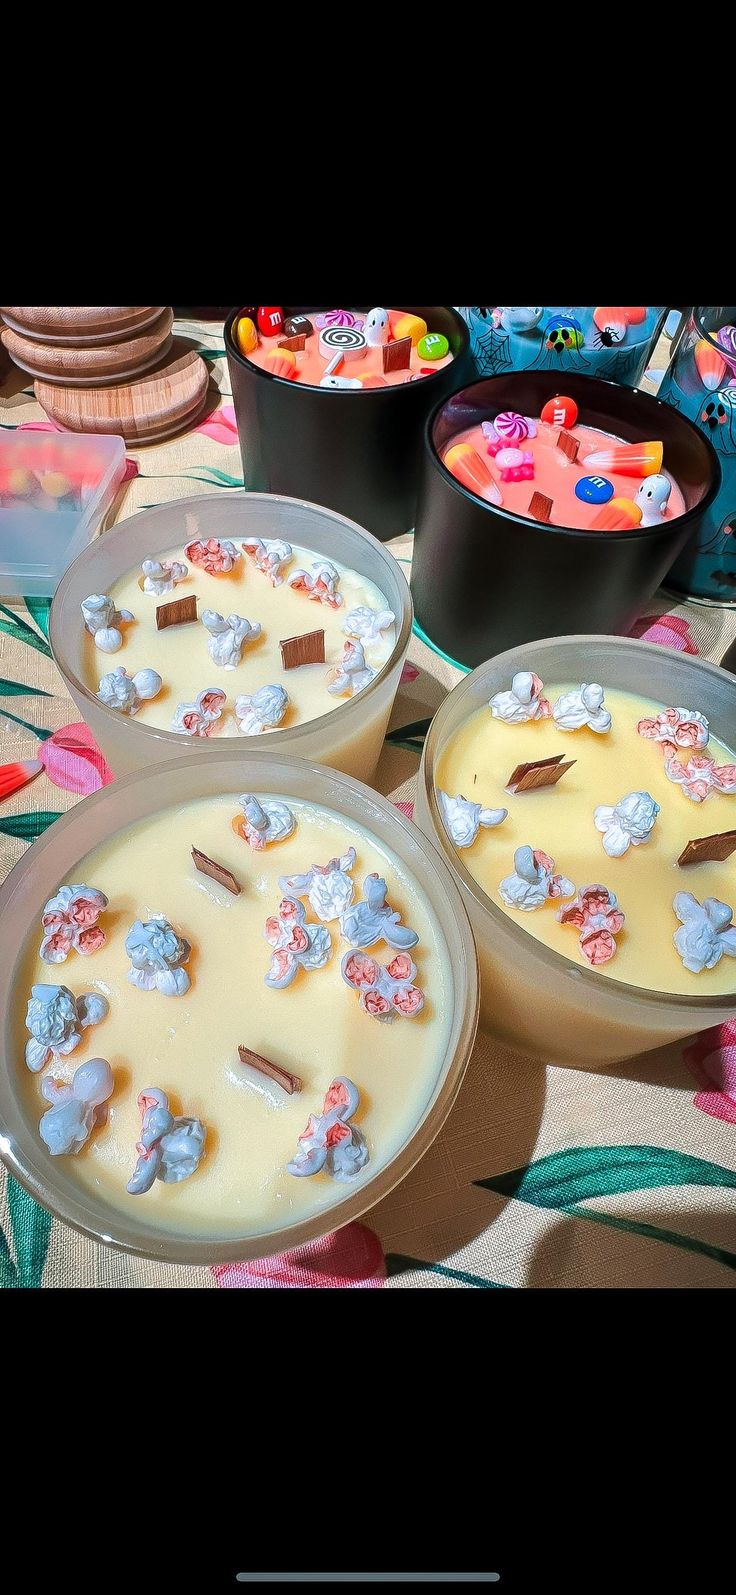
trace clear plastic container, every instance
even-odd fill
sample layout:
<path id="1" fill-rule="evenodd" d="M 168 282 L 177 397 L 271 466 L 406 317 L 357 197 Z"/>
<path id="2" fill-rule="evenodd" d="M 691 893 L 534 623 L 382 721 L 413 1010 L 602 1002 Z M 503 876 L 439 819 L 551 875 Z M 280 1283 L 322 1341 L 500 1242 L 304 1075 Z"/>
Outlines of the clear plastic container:
<path id="1" fill-rule="evenodd" d="M 479 666 L 452 691 L 434 718 L 425 745 L 416 793 L 415 820 L 447 860 L 460 883 L 475 935 L 481 971 L 481 1023 L 508 1043 L 550 1062 L 590 1069 L 636 1055 L 730 1019 L 734 1014 L 735 997 L 670 995 L 635 987 L 575 964 L 538 941 L 499 908 L 471 876 L 445 832 L 436 797 L 436 768 L 447 742 L 474 711 L 486 704 L 496 691 L 507 689 L 516 671 L 534 669 L 546 683 L 595 680 L 666 704 L 694 706 L 707 716 L 718 736 L 729 747 L 736 745 L 736 693 L 732 677 L 717 666 L 657 646 L 623 638 L 583 635 L 546 639 L 512 649 Z M 694 804 L 693 835 L 708 834 L 707 814 L 700 821 Z M 696 888 L 684 880 L 683 890 Z"/>
<path id="2" fill-rule="evenodd" d="M 51 598 L 64 571 L 89 543 L 115 496 L 125 471 L 125 446 L 121 437 L 79 434 L 16 431 L 0 435 L 0 594 Z"/>
<path id="3" fill-rule="evenodd" d="M 0 1005 L 3 1063 L 0 1073 L 0 1152 L 9 1170 L 41 1204 L 87 1235 L 122 1249 L 172 1263 L 212 1264 L 270 1254 L 305 1243 L 358 1217 L 391 1191 L 422 1156 L 436 1136 L 457 1095 L 474 1042 L 478 1012 L 478 975 L 476 951 L 467 914 L 450 870 L 418 830 L 386 800 L 359 783 L 324 768 L 259 749 L 248 752 L 231 742 L 117 781 L 76 806 L 45 833 L 16 865 L 0 889 Z M 134 1200 L 125 1215 L 75 1181 L 71 1158 L 50 1156 L 38 1133 L 37 1115 L 30 1114 L 20 1087 L 25 1065 L 17 1045 L 18 1005 L 24 1007 L 29 993 L 16 982 L 30 942 L 37 945 L 42 908 L 84 855 L 120 830 L 155 813 L 206 796 L 237 792 L 244 786 L 259 793 L 273 793 L 320 804 L 364 827 L 394 852 L 424 894 L 444 936 L 452 979 L 452 1012 L 450 1030 L 429 1102 L 396 1155 L 354 1191 L 336 1185 L 336 1201 L 307 1219 L 274 1232 L 238 1237 L 176 1235 L 158 1230 Z M 63 982 L 65 973 L 50 971 L 50 978 Z"/>
<path id="4" fill-rule="evenodd" d="M 397 561 L 369 532 L 331 510 L 293 498 L 252 493 L 207 495 L 166 504 L 124 520 L 86 549 L 65 575 L 55 595 L 50 614 L 50 639 L 54 655 L 69 691 L 116 775 L 199 751 L 214 753 L 223 743 L 215 737 L 205 742 L 145 724 L 103 705 L 84 682 L 84 648 L 86 639 L 79 606 L 90 593 L 109 593 L 113 584 L 149 556 L 154 557 L 186 542 L 185 517 L 190 512 L 198 517 L 201 536 L 232 539 L 238 547 L 246 537 L 280 538 L 351 567 L 376 585 L 396 617 L 396 644 L 381 673 L 363 691 L 316 718 L 294 726 L 264 733 L 270 750 L 314 759 L 364 780 L 370 779 L 378 761 L 411 636 L 413 609 L 408 585 Z M 240 753 L 254 745 L 254 739 L 243 737 L 234 744 Z M 124 649 L 113 661 L 125 665 Z"/>

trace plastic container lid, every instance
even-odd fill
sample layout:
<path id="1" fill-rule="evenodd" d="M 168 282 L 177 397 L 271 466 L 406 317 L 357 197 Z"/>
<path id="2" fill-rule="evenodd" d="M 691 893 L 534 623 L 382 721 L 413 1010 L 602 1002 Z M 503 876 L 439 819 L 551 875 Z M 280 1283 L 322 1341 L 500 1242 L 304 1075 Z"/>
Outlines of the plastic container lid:
<path id="1" fill-rule="evenodd" d="M 51 598 L 63 573 L 93 537 L 113 499 L 125 472 L 125 446 L 121 437 L 82 434 L 18 431 L 0 436 L 0 594 Z"/>

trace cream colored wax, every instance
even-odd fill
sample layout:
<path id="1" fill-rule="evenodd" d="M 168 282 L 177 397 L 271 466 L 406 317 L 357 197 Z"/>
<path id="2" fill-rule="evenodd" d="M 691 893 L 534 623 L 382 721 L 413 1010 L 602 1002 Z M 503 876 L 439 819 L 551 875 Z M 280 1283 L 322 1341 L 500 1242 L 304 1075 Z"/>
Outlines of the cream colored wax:
<path id="1" fill-rule="evenodd" d="M 79 1155 L 63 1159 L 65 1170 L 112 1205 L 173 1232 L 211 1238 L 258 1234 L 287 1226 L 345 1198 L 392 1158 L 420 1120 L 438 1082 L 452 1019 L 452 984 L 446 941 L 423 893 L 395 855 L 360 827 L 322 808 L 286 799 L 298 822 L 292 837 L 256 853 L 233 830 L 231 821 L 243 815 L 234 795 L 194 801 L 135 824 L 85 856 L 66 879 L 103 890 L 110 902 L 100 921 L 108 936 L 104 948 L 86 958 L 73 951 L 62 965 L 47 965 L 39 959 L 40 928 L 25 958 L 18 986 L 17 1058 L 29 1113 L 36 1120 L 44 1107 L 39 1084 L 46 1073 L 68 1080 L 82 1061 L 99 1055 L 109 1060 L 116 1080 L 107 1123 L 93 1133 Z M 336 922 L 329 923 L 334 951 L 324 969 L 299 971 L 290 987 L 276 991 L 263 984 L 272 954 L 263 929 L 281 899 L 278 876 L 303 873 L 352 847 L 358 852 L 352 875 L 359 900 L 364 876 L 374 870 L 388 881 L 388 902 L 421 937 L 413 956 L 426 1006 L 416 1018 L 375 1019 L 361 1009 L 358 994 L 341 980 L 340 964 L 347 947 Z M 167 1091 L 173 1112 L 201 1118 L 207 1128 L 206 1155 L 196 1173 L 179 1185 L 156 1182 L 148 1194 L 132 1197 L 124 1189 L 135 1165 L 141 1121 L 136 1096 L 147 1085 Z M 352 1079 L 362 1098 L 354 1121 L 367 1140 L 370 1162 L 354 1179 L 340 1184 L 324 1172 L 300 1179 L 285 1172 L 310 1113 L 321 1114 L 325 1090 L 338 1074 Z M 23 1062 L 25 1005 L 33 983 L 64 983 L 75 995 L 94 990 L 108 997 L 110 1013 L 99 1025 L 85 1031 L 77 1050 L 32 1076 Z M 133 921 L 163 914 L 194 949 L 186 967 L 193 984 L 182 998 L 138 990 L 129 983 L 125 938 Z M 304 1089 L 294 1096 L 238 1061 L 241 1043 L 301 1077 Z M 195 869 L 190 856 L 192 844 L 231 870 L 243 888 L 238 898 Z M 369 953 L 385 965 L 395 954 L 382 940 Z M 307 923 L 319 923 L 307 901 Z"/>
<path id="2" fill-rule="evenodd" d="M 212 576 L 186 558 L 183 544 L 155 557 L 162 562 L 175 560 L 188 565 L 188 576 L 160 598 L 143 592 L 140 566 L 113 584 L 110 594 L 118 609 L 128 609 L 136 619 L 122 626 L 123 645 L 113 656 L 97 649 L 91 635 L 85 638 L 86 685 L 96 693 L 102 675 L 122 665 L 131 676 L 143 668 L 155 669 L 164 683 L 156 698 L 141 703 L 135 721 L 168 730 L 178 704 L 194 701 L 204 688 L 220 687 L 229 699 L 211 735 L 240 736 L 234 710 L 235 698 L 275 683 L 283 686 L 291 699 L 280 729 L 302 724 L 339 707 L 347 698 L 328 692 L 327 672 L 342 659 L 347 634 L 341 628 L 349 611 L 362 605 L 383 612 L 390 606 L 374 584 L 350 568 L 330 560 L 340 574 L 338 591 L 344 602 L 338 609 L 310 599 L 305 593 L 288 587 L 288 574 L 301 568 L 307 571 L 322 557 L 296 544 L 282 584 L 276 588 L 243 552 L 230 572 Z M 214 664 L 207 650 L 210 635 L 200 620 L 204 610 L 238 615 L 261 625 L 261 636 L 244 645 L 239 663 L 233 670 Z M 326 662 L 283 670 L 280 640 L 324 628 Z M 194 593 L 198 599 L 196 622 L 156 630 L 156 607 Z M 378 674 L 393 651 L 397 630 L 392 623 L 376 642 L 364 643 L 366 663 Z M 198 534 L 206 539 L 206 528 Z"/>
<path id="3" fill-rule="evenodd" d="M 612 729 L 604 735 L 588 729 L 562 732 L 551 718 L 510 725 L 493 718 L 488 706 L 476 711 L 451 739 L 438 762 L 437 785 L 452 796 L 460 794 L 489 808 L 507 807 L 509 817 L 495 829 L 481 829 L 475 842 L 459 854 L 466 869 L 499 908 L 536 939 L 586 969 L 574 926 L 560 924 L 555 915 L 564 902 L 550 899 L 539 909 L 523 912 L 507 907 L 499 892 L 499 882 L 514 871 L 514 850 L 526 844 L 553 857 L 556 869 L 579 888 L 600 883 L 615 893 L 626 920 L 614 957 L 595 972 L 643 988 L 672 994 L 713 995 L 736 992 L 736 960 L 724 955 L 713 969 L 696 974 L 686 970 L 672 940 L 679 925 L 671 904 L 676 892 L 689 892 L 698 899 L 719 898 L 736 910 L 736 854 L 726 861 L 679 868 L 676 861 L 689 839 L 736 828 L 736 796 L 712 792 L 703 803 L 694 802 L 666 776 L 661 745 L 637 735 L 637 721 L 657 715 L 664 706 L 616 689 L 605 689 L 605 704 L 612 716 Z M 614 805 L 631 791 L 648 791 L 661 807 L 650 840 L 613 859 L 606 854 L 592 817 L 597 805 Z M 559 754 L 577 761 L 555 786 L 513 795 L 504 790 L 515 765 Z M 734 754 L 719 742 L 712 731 L 705 753 L 719 764 L 734 764 Z M 544 685 L 544 696 L 552 703 L 578 683 Z"/>

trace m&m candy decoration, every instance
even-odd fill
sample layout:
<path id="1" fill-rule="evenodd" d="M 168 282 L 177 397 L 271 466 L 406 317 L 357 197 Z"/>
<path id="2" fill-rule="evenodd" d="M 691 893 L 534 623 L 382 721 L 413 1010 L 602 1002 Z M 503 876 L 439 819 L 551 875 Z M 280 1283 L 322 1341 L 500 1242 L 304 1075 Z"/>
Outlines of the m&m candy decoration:
<path id="1" fill-rule="evenodd" d="M 276 336 L 282 332 L 284 323 L 283 311 L 281 307 L 258 307 L 257 314 L 257 325 L 262 336 Z"/>
<path id="2" fill-rule="evenodd" d="M 614 497 L 614 485 L 606 478 L 599 475 L 591 475 L 580 478 L 576 483 L 574 490 L 577 498 L 584 502 L 596 505 L 602 505 L 607 503 Z"/>
<path id="3" fill-rule="evenodd" d="M 541 420 L 546 423 L 567 429 L 573 427 L 578 418 L 578 406 L 571 397 L 557 395 L 548 401 L 544 406 L 541 412 Z"/>

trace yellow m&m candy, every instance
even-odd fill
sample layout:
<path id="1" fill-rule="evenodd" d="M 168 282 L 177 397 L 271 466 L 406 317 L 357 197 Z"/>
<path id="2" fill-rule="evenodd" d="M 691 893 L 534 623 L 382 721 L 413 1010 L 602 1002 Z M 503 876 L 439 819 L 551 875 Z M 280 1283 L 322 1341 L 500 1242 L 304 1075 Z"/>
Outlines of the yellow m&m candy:
<path id="1" fill-rule="evenodd" d="M 240 317 L 236 325 L 235 334 L 237 343 L 241 353 L 246 355 L 252 352 L 258 345 L 258 333 L 254 322 L 248 317 Z"/>

